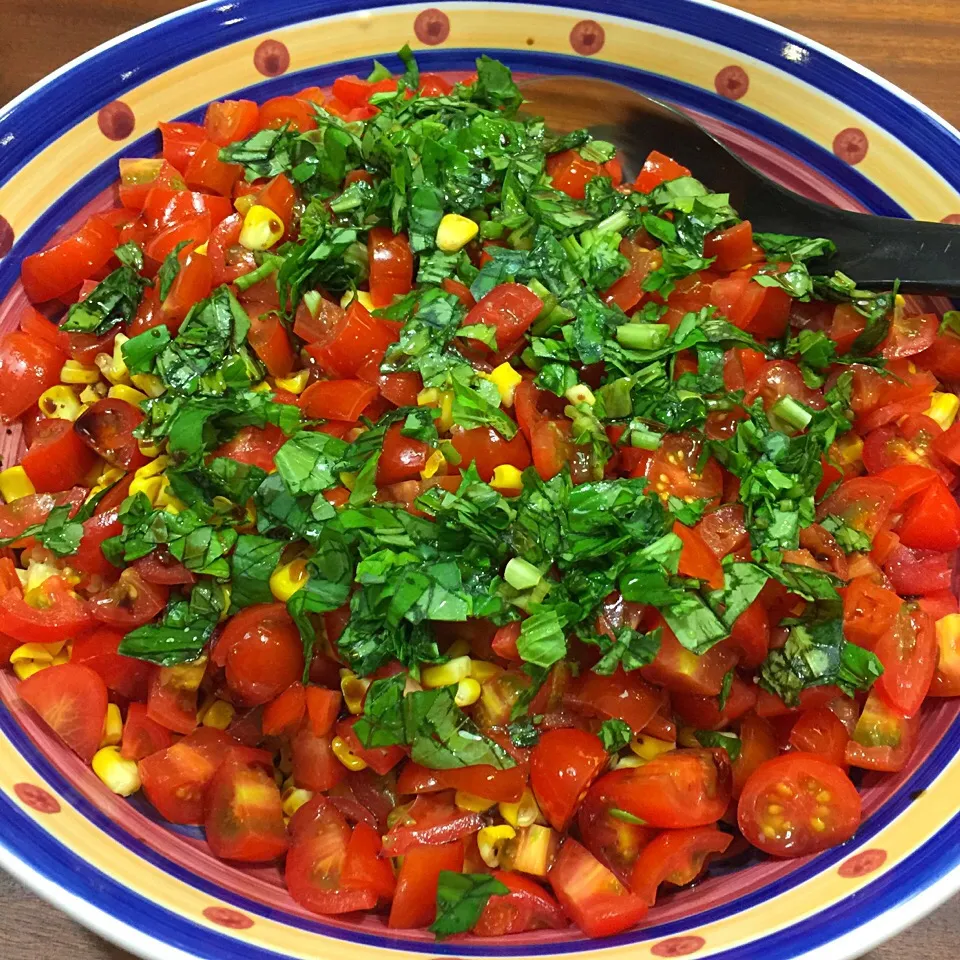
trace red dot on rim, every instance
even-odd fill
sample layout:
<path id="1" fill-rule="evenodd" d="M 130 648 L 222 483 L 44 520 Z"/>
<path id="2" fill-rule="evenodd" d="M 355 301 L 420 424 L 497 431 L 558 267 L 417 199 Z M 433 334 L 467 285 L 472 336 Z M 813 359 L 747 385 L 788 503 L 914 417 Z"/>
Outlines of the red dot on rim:
<path id="1" fill-rule="evenodd" d="M 833 140 L 833 152 L 841 159 L 853 165 L 859 163 L 866 157 L 869 147 L 869 141 L 863 130 L 851 126 L 839 132 Z"/>
<path id="2" fill-rule="evenodd" d="M 740 100 L 748 91 L 750 82 L 748 74 L 742 67 L 735 65 L 730 65 L 721 69 L 716 75 L 714 80 L 715 88 L 718 94 L 732 100 Z"/>
<path id="3" fill-rule="evenodd" d="M 601 51 L 605 42 L 605 32 L 603 27 L 597 22 L 593 20 L 582 20 L 573 27 L 569 37 L 570 43 L 575 52 L 584 55 L 595 55 Z"/>
<path id="4" fill-rule="evenodd" d="M 873 872 L 880 868 L 885 862 L 887 858 L 887 851 L 877 848 L 863 851 L 851 857 L 839 866 L 838 870 L 839 876 L 850 879 L 861 877 Z"/>
<path id="5" fill-rule="evenodd" d="M 102 108 L 98 113 L 97 118 L 98 126 L 102 134 L 109 139 L 115 141 L 124 140 L 132 134 L 135 126 L 135 116 L 132 109 L 126 104 L 121 101 L 113 101 Z"/>
<path id="6" fill-rule="evenodd" d="M 960 225 L 960 213 L 952 213 L 942 218 L 941 222 L 949 224 L 956 224 Z"/>
<path id="7" fill-rule="evenodd" d="M 450 31 L 450 20 L 446 13 L 436 8 L 430 8 L 421 12 L 416 18 L 414 24 L 414 33 L 419 41 L 428 45 L 437 45 L 442 43 L 448 38 Z"/>
<path id="8" fill-rule="evenodd" d="M 60 812 L 61 808 L 59 801 L 47 790 L 34 784 L 26 783 L 17 783 L 13 788 L 16 795 L 25 805 L 40 813 L 53 814 Z"/>
<path id="9" fill-rule="evenodd" d="M 249 917 L 237 911 L 222 907 L 208 907 L 203 912 L 204 917 L 216 924 L 232 929 L 248 929 L 254 925 L 254 921 Z"/>
<path id="10" fill-rule="evenodd" d="M 274 39 L 266 39 L 259 44 L 255 50 L 253 59 L 255 68 L 263 75 L 269 77 L 279 76 L 286 72 L 290 64 L 290 55 L 287 46 L 283 43 Z"/>
<path id="11" fill-rule="evenodd" d="M 651 946 L 651 953 L 658 957 L 677 957 L 688 956 L 702 949 L 706 941 L 701 936 L 692 935 L 670 938 Z"/>

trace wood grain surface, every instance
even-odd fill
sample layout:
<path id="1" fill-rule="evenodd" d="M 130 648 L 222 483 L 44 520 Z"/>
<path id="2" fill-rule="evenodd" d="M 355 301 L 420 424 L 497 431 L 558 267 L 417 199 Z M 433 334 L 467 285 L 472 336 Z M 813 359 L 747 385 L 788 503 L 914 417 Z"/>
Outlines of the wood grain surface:
<path id="1" fill-rule="evenodd" d="M 901 86 L 956 125 L 960 125 L 960 0 L 728 0 L 730 6 L 774 20 L 844 53 Z M 0 104 L 54 69 L 93 46 L 143 22 L 187 5 L 175 0 L 2 0 L 3 42 L 0 46 Z M 129 954 L 103 941 L 30 893 L 15 881 L 0 872 L 0 958 L 18 960 L 129 960 Z M 956 898 L 913 928 L 868 954 L 866 960 L 954 960 L 960 941 L 960 900 Z"/>

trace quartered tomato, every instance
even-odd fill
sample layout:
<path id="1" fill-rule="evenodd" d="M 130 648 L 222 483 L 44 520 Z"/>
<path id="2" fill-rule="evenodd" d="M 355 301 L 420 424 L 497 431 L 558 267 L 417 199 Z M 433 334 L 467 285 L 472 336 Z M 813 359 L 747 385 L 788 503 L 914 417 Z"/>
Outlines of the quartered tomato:
<path id="1" fill-rule="evenodd" d="M 20 464 L 26 472 L 37 492 L 44 493 L 60 491 L 68 487 L 81 484 L 98 462 L 97 456 L 74 429 L 74 425 L 70 421 L 61 419 L 49 419 L 39 425 L 28 450 L 21 459 Z"/>
<path id="2" fill-rule="evenodd" d="M 421 845 L 435 846 L 459 841 L 480 829 L 484 824 L 483 818 L 477 813 L 461 810 L 454 804 L 450 793 L 418 796 L 407 808 L 404 817 L 384 836 L 384 853 L 391 856 L 401 856 Z"/>
<path id="3" fill-rule="evenodd" d="M 89 763 L 100 744 L 107 707 L 107 689 L 99 675 L 87 666 L 68 663 L 43 669 L 20 683 L 17 693 L 44 721 L 63 742 L 85 761 Z"/>
<path id="4" fill-rule="evenodd" d="M 654 906 L 658 887 L 665 882 L 674 886 L 684 886 L 694 881 L 703 871 L 710 856 L 724 853 L 734 838 L 730 835 L 712 827 L 698 827 L 686 829 L 663 831 L 642 850 L 636 862 L 630 884 L 633 893 L 649 906 Z"/>
<path id="5" fill-rule="evenodd" d="M 830 516 L 837 517 L 848 525 L 872 538 L 878 533 L 886 520 L 896 495 L 896 490 L 892 485 L 880 479 L 863 477 L 844 481 L 836 491 L 820 504 L 817 515 L 820 520 Z"/>
<path id="6" fill-rule="evenodd" d="M 126 568 L 121 573 L 117 582 L 91 597 L 91 613 L 99 621 L 114 626 L 128 629 L 145 624 L 154 618 L 165 608 L 169 590 L 161 585 L 146 583 L 133 568 Z"/>
<path id="7" fill-rule="evenodd" d="M 371 298 L 376 308 L 389 306 L 395 297 L 409 293 L 413 285 L 413 255 L 406 235 L 402 233 L 394 235 L 387 227 L 374 227 L 368 233 L 369 285 Z"/>
<path id="8" fill-rule="evenodd" d="M 77 233 L 42 251 L 25 257 L 21 266 L 21 277 L 25 292 L 31 301 L 38 303 L 66 294 L 93 276 L 108 264 L 118 243 L 118 231 L 102 217 L 92 216 Z"/>
<path id="9" fill-rule="evenodd" d="M 494 870 L 492 876 L 505 885 L 510 893 L 490 897 L 478 921 L 472 929 L 473 935 L 485 937 L 500 937 L 511 934 L 522 933 L 543 929 L 563 929 L 568 923 L 561 908 L 543 887 L 525 875 L 511 871 Z"/>
<path id="10" fill-rule="evenodd" d="M 462 471 L 473 462 L 482 481 L 489 482 L 497 466 L 506 465 L 513 466 L 522 471 L 531 465 L 532 460 L 529 446 L 522 432 L 518 432 L 511 440 L 505 440 L 493 427 L 477 427 L 469 430 L 454 426 L 450 433 L 452 444 L 462 458 L 458 466 Z"/>
<path id="11" fill-rule="evenodd" d="M 531 759 L 531 785 L 541 810 L 555 830 L 563 832 L 574 816 L 581 800 L 593 782 L 609 763 L 609 756 L 599 738 L 587 732 L 575 729 L 557 729 L 543 734 L 533 751 Z"/>
<path id="12" fill-rule="evenodd" d="M 915 604 L 903 604 L 887 631 L 877 640 L 874 650 L 884 669 L 875 687 L 891 705 L 907 716 L 912 716 L 918 711 L 931 685 L 937 661 L 937 642 L 933 619 Z"/>
<path id="13" fill-rule="evenodd" d="M 66 358 L 57 345 L 42 339 L 32 338 L 26 332 L 14 331 L 0 337 L 0 419 L 7 421 L 13 420 L 35 405 L 43 392 L 58 383 L 60 371 Z"/>
<path id="14" fill-rule="evenodd" d="M 735 665 L 736 655 L 730 648 L 720 645 L 714 646 L 706 653 L 699 656 L 681 645 L 672 631 L 658 616 L 655 625 L 661 628 L 661 646 L 653 662 L 639 671 L 645 680 L 674 692 L 713 696 L 720 693 L 724 676 Z"/>
<path id="15" fill-rule="evenodd" d="M 128 470 L 134 470 L 145 464 L 148 460 L 140 451 L 133 432 L 143 420 L 143 416 L 137 408 L 123 400 L 108 398 L 98 401 L 84 411 L 74 424 L 74 428 L 81 439 L 97 454 L 113 465 Z"/>
<path id="16" fill-rule="evenodd" d="M 723 487 L 722 473 L 719 464 L 710 457 L 702 467 L 699 463 L 703 444 L 690 434 L 667 434 L 654 454 L 641 470 L 632 472 L 634 476 L 646 476 L 649 480 L 649 489 L 663 498 L 669 497 L 714 500 L 719 498 Z"/>
<path id="17" fill-rule="evenodd" d="M 427 846 L 422 845 L 410 847 L 404 855 L 388 920 L 389 927 L 403 929 L 427 926 L 434 921 L 436 914 L 436 899 L 440 873 L 445 870 L 459 873 L 464 868 L 464 842 L 458 841 Z"/>
<path id="18" fill-rule="evenodd" d="M 25 596 L 17 589 L 8 590 L 0 599 L 0 618 L 3 624 L 3 633 L 24 643 L 54 643 L 71 639 L 93 623 L 90 607 L 86 601 L 77 596 L 60 576 L 50 576 Z"/>
<path id="19" fill-rule="evenodd" d="M 83 664 L 98 673 L 110 690 L 132 701 L 141 701 L 146 699 L 149 681 L 153 667 L 149 662 L 118 654 L 118 648 L 125 635 L 120 631 L 97 626 L 75 638 L 71 658 L 72 663 Z"/>
<path id="20" fill-rule="evenodd" d="M 744 788 L 738 804 L 738 823 L 743 834 L 754 846 L 774 856 L 785 857 L 807 856 L 848 840 L 860 825 L 861 807 L 860 797 L 855 787 L 844 772 L 834 764 L 814 754 L 795 752 L 767 761 L 751 775 Z"/>
<path id="21" fill-rule="evenodd" d="M 818 755 L 842 768 L 846 767 L 845 752 L 850 738 L 847 730 L 840 718 L 826 706 L 820 706 L 803 712 L 791 730 L 789 738 L 790 745 L 798 751 Z"/>
<path id="22" fill-rule="evenodd" d="M 468 313 L 463 325 L 485 324 L 496 327 L 497 348 L 502 351 L 524 334 L 542 310 L 544 305 L 542 300 L 528 288 L 518 283 L 505 283 L 497 286 L 477 303 Z"/>
<path id="23" fill-rule="evenodd" d="M 663 696 L 634 672 L 627 673 L 620 667 L 612 674 L 607 676 L 586 671 L 565 697 L 565 704 L 589 716 L 597 716 L 603 719 L 619 719 L 625 721 L 635 733 L 644 729 L 663 704 Z"/>

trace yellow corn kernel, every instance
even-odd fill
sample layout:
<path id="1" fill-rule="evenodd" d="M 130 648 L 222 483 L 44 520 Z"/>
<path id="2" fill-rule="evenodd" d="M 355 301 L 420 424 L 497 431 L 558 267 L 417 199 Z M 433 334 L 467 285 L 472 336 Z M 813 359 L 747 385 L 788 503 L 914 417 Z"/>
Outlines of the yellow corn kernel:
<path id="1" fill-rule="evenodd" d="M 85 385 L 79 395 L 80 402 L 84 404 L 91 404 L 95 403 L 106 396 L 107 390 L 107 386 L 101 382 Z"/>
<path id="2" fill-rule="evenodd" d="M 198 255 L 207 256 L 208 254 L 208 242 L 205 241 L 204 243 L 196 247 L 193 252 Z"/>
<path id="3" fill-rule="evenodd" d="M 263 380 L 251 388 L 251 392 L 260 393 L 272 392 L 270 384 L 265 380 Z"/>
<path id="4" fill-rule="evenodd" d="M 680 746 L 692 748 L 698 748 L 700 744 L 696 737 L 694 728 L 690 727 L 681 727 L 678 729 L 677 744 Z"/>
<path id="5" fill-rule="evenodd" d="M 0 493 L 6 503 L 34 494 L 36 490 L 22 466 L 14 466 L 0 472 Z"/>
<path id="6" fill-rule="evenodd" d="M 155 500 L 155 505 L 159 508 L 163 508 L 175 514 L 184 510 L 188 507 L 184 502 L 171 493 L 169 477 L 163 475 L 158 478 L 161 482 L 160 487 Z"/>
<path id="7" fill-rule="evenodd" d="M 48 663 L 30 660 L 24 660 L 13 664 L 13 670 L 18 679 L 25 680 L 36 673 L 51 666 L 53 663 Z"/>
<path id="8" fill-rule="evenodd" d="M 644 760 L 651 760 L 660 754 L 674 750 L 676 745 L 671 742 L 665 741 L 643 734 L 638 734 L 630 743 L 630 747 L 634 754 Z"/>
<path id="9" fill-rule="evenodd" d="M 92 758 L 92 768 L 100 780 L 115 794 L 126 797 L 135 793 L 141 788 L 141 783 L 137 761 L 123 758 L 117 745 L 102 747 Z"/>
<path id="10" fill-rule="evenodd" d="M 504 464 L 496 466 L 489 485 L 495 489 L 510 490 L 518 490 L 522 489 L 522 472 L 515 466 L 508 464 Z"/>
<path id="11" fill-rule="evenodd" d="M 508 363 L 501 363 L 488 374 L 483 376 L 495 384 L 500 394 L 502 404 L 509 407 L 513 405 L 516 387 L 522 382 L 522 376 Z"/>
<path id="12" fill-rule="evenodd" d="M 117 384 L 108 389 L 108 397 L 121 400 L 131 404 L 137 407 L 142 403 L 148 399 L 146 394 L 128 385 L 122 384 Z"/>
<path id="13" fill-rule="evenodd" d="M 117 334 L 112 354 L 102 353 L 96 354 L 95 363 L 104 377 L 113 385 L 129 383 L 129 372 L 122 353 L 122 346 L 129 338 L 122 334 Z"/>
<path id="14" fill-rule="evenodd" d="M 80 416 L 84 408 L 75 392 L 71 387 L 61 384 L 48 389 L 41 394 L 38 400 L 38 407 L 46 418 L 74 421 Z"/>
<path id="15" fill-rule="evenodd" d="M 478 850 L 485 864 L 494 869 L 500 865 L 500 855 L 503 844 L 515 838 L 517 833 L 511 825 L 496 825 L 482 828 L 478 833 L 477 838 Z"/>
<path id="16" fill-rule="evenodd" d="M 448 686 L 456 684 L 470 675 L 471 659 L 467 656 L 462 656 L 450 660 L 446 663 L 423 668 L 421 672 L 421 683 L 424 688 L 435 688 Z"/>
<path id="17" fill-rule="evenodd" d="M 72 359 L 66 361 L 60 371 L 60 381 L 67 384 L 95 384 L 100 378 L 100 369 L 96 366 L 86 365 Z"/>
<path id="18" fill-rule="evenodd" d="M 219 584 L 219 588 L 222 602 L 222 610 L 217 621 L 221 623 L 227 619 L 229 615 L 228 611 L 231 603 L 232 591 L 232 585 L 229 583 Z"/>
<path id="19" fill-rule="evenodd" d="M 936 633 L 939 649 L 939 669 L 948 675 L 956 674 L 960 668 L 960 614 L 949 614 L 936 621 Z"/>
<path id="20" fill-rule="evenodd" d="M 495 804 L 495 802 L 468 792 L 457 790 L 455 796 L 455 803 L 458 808 L 470 812 L 483 813 L 491 809 Z"/>
<path id="21" fill-rule="evenodd" d="M 637 756 L 625 755 L 615 759 L 612 765 L 612 769 L 623 769 L 628 768 L 632 769 L 642 767 L 647 761 Z"/>
<path id="22" fill-rule="evenodd" d="M 863 444 L 862 438 L 858 435 L 852 432 L 842 436 L 835 441 L 834 448 L 837 459 L 847 464 L 852 464 L 860 462 L 862 458 Z"/>
<path id="23" fill-rule="evenodd" d="M 340 684 L 345 704 L 352 715 L 359 715 L 363 710 L 363 704 L 366 692 L 371 683 L 369 679 L 361 678 L 351 671 L 343 669 L 340 674 L 341 678 Z"/>
<path id="24" fill-rule="evenodd" d="M 960 397 L 952 393 L 933 392 L 930 398 L 930 405 L 924 413 L 936 422 L 942 429 L 947 430 L 954 422 L 960 409 Z"/>
<path id="25" fill-rule="evenodd" d="M 424 467 L 420 472 L 422 479 L 428 479 L 434 476 L 442 466 L 446 464 L 445 458 L 439 450 L 435 450 L 427 460 Z"/>
<path id="26" fill-rule="evenodd" d="M 272 210 L 265 206 L 253 203 L 245 213 L 239 239 L 240 244 L 247 249 L 255 251 L 263 251 L 267 250 L 281 240 L 285 231 L 285 227 L 281 218 Z"/>
<path id="27" fill-rule="evenodd" d="M 306 567 L 306 559 L 298 558 L 288 563 L 280 565 L 274 570 L 269 579 L 269 587 L 274 597 L 281 602 L 287 602 L 295 593 L 306 585 L 308 578 Z"/>
<path id="28" fill-rule="evenodd" d="M 115 746 L 120 744 L 122 739 L 123 726 L 122 719 L 119 707 L 113 703 L 108 703 L 104 723 L 103 733 L 99 747 Z"/>
<path id="29" fill-rule="evenodd" d="M 503 671 L 501 667 L 489 662 L 475 659 L 471 659 L 470 663 L 469 676 L 482 684 L 496 676 Z"/>
<path id="30" fill-rule="evenodd" d="M 468 641 L 463 637 L 459 637 L 446 649 L 446 656 L 451 659 L 469 654 L 471 649 Z"/>
<path id="31" fill-rule="evenodd" d="M 163 449 L 164 440 L 155 440 L 147 441 L 138 439 L 137 443 L 139 451 L 145 456 L 153 459 L 160 455 Z"/>
<path id="32" fill-rule="evenodd" d="M 440 402 L 440 412 L 439 423 L 441 431 L 448 432 L 454 423 L 453 414 L 453 391 L 441 391 L 439 396 Z"/>
<path id="33" fill-rule="evenodd" d="M 217 699 L 211 704 L 204 713 L 202 721 L 203 726 L 225 731 L 232 721 L 236 711 L 234 706 L 230 703 L 226 701 Z"/>
<path id="34" fill-rule="evenodd" d="M 473 220 L 458 214 L 445 214 L 441 220 L 437 230 L 436 239 L 436 245 L 442 252 L 451 253 L 459 251 L 476 236 L 479 230 L 479 225 Z"/>
<path id="35" fill-rule="evenodd" d="M 135 477 L 131 483 L 128 495 L 133 496 L 139 493 L 143 493 L 150 501 L 152 505 L 155 505 L 162 488 L 164 478 L 159 477 L 137 478 Z"/>
<path id="36" fill-rule="evenodd" d="M 455 696 L 455 701 L 456 705 L 462 708 L 473 705 L 479 700 L 482 691 L 480 685 L 477 680 L 468 677 L 459 682 Z"/>
<path id="37" fill-rule="evenodd" d="M 297 395 L 303 392 L 306 387 L 309 380 L 309 369 L 303 369 L 291 374 L 289 377 L 277 377 L 274 382 L 277 389 L 284 390 Z"/>
<path id="38" fill-rule="evenodd" d="M 15 663 L 29 660 L 50 664 L 61 651 L 65 645 L 65 641 L 59 641 L 55 643 L 45 644 L 32 642 L 24 644 L 16 648 L 10 655 L 10 662 Z"/>
<path id="39" fill-rule="evenodd" d="M 523 795 L 519 801 L 515 803 L 502 802 L 498 804 L 498 810 L 501 816 L 511 827 L 518 828 L 528 827 L 536 823 L 540 816 L 540 810 L 533 793 L 528 786 L 524 791 Z"/>
<path id="40" fill-rule="evenodd" d="M 72 641 L 58 653 L 54 657 L 51 664 L 53 666 L 61 665 L 69 662 L 72 654 Z"/>
<path id="41" fill-rule="evenodd" d="M 436 387 L 426 388 L 420 391 L 417 396 L 417 404 L 420 406 L 433 406 L 439 402 L 440 392 Z"/>
<path id="42" fill-rule="evenodd" d="M 240 214 L 244 215 L 255 205 L 255 194 L 250 193 L 237 197 L 234 201 L 234 207 Z"/>
<path id="43" fill-rule="evenodd" d="M 54 576 L 62 575 L 64 572 L 52 564 L 35 562 L 30 562 L 27 569 L 23 585 L 25 595 L 31 593 L 41 586 L 49 577 Z M 57 647 L 55 652 L 59 652 L 60 647 Z"/>
<path id="44" fill-rule="evenodd" d="M 309 801 L 314 796 L 313 792 L 292 786 L 283 790 L 281 795 L 283 812 L 287 817 L 292 817 L 294 813 Z"/>
<path id="45" fill-rule="evenodd" d="M 343 486 L 350 490 L 352 490 L 356 481 L 358 473 L 354 472 L 350 472 L 344 471 L 339 473 L 339 479 Z"/>
<path id="46" fill-rule="evenodd" d="M 368 764 L 360 757 L 355 754 L 341 737 L 337 736 L 332 739 L 331 748 L 334 754 L 344 767 L 353 772 L 361 771 L 367 768 Z"/>
<path id="47" fill-rule="evenodd" d="M 369 292 L 360 290 L 350 290 L 345 292 L 341 298 L 341 307 L 345 309 L 355 298 L 368 312 L 377 309 Z"/>
<path id="48" fill-rule="evenodd" d="M 167 686 L 186 691 L 194 691 L 198 689 L 205 675 L 208 657 L 204 655 L 193 661 L 170 667 L 161 667 L 159 681 L 161 686 Z"/>
<path id="49" fill-rule="evenodd" d="M 172 459 L 168 456 L 159 456 L 136 470 L 134 474 L 135 478 L 144 479 L 157 476 L 163 473 L 172 463 Z"/>
<path id="50" fill-rule="evenodd" d="M 166 388 L 161 379 L 153 374 L 140 373 L 131 375 L 130 380 L 133 385 L 151 398 L 155 398 L 160 396 L 165 392 Z"/>

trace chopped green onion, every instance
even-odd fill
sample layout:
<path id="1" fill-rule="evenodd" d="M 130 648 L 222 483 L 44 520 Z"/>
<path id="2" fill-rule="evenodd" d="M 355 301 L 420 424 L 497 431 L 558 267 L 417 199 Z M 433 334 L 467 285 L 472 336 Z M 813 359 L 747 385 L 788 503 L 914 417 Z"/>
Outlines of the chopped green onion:
<path id="1" fill-rule="evenodd" d="M 771 412 L 782 421 L 797 430 L 805 429 L 812 419 L 812 414 L 807 408 L 791 397 L 783 396 L 773 406 Z"/>
<path id="2" fill-rule="evenodd" d="M 533 588 L 540 582 L 542 575 L 538 568 L 522 558 L 514 557 L 505 565 L 504 578 L 509 585 L 517 590 L 525 590 Z"/>
<path id="3" fill-rule="evenodd" d="M 657 350 L 664 345 L 670 333 L 670 327 L 666 324 L 640 324 L 630 323 L 616 327 L 616 340 L 622 345 L 628 348 L 638 350 Z"/>

